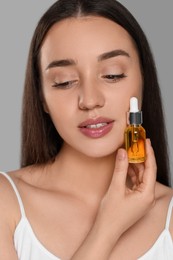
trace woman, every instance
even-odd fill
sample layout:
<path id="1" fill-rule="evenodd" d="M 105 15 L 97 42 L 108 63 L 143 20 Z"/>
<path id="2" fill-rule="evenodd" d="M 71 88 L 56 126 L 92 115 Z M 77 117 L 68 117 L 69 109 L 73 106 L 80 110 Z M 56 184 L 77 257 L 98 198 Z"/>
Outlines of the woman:
<path id="1" fill-rule="evenodd" d="M 169 174 L 163 115 L 159 88 L 153 59 L 147 40 L 139 25 L 129 12 L 119 2 L 112 0 L 59 0 L 45 13 L 39 22 L 32 39 L 27 68 L 23 102 L 22 152 L 21 169 L 7 173 L 1 173 L 0 199 L 0 249 L 0 258 L 5 260 L 18 259 L 32 260 L 45 259 L 98 260 L 135 259 L 173 259 L 172 237 L 173 233 L 172 200 L 173 192 L 169 184 Z M 147 133 L 146 148 L 146 162 L 133 165 L 128 163 L 127 153 L 124 149 L 124 133 L 126 126 L 126 115 L 129 110 L 129 101 L 132 96 L 136 96 L 143 111 L 144 127 Z M 158 124 L 161 129 L 158 134 Z"/>

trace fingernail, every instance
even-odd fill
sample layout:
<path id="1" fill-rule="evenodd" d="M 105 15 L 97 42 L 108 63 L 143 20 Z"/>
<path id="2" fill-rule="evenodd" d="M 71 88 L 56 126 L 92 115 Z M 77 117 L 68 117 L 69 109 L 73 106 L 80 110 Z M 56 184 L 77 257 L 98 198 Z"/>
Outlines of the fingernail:
<path id="1" fill-rule="evenodd" d="M 119 149 L 117 154 L 117 158 L 120 160 L 124 160 L 126 158 L 126 154 L 125 150 L 121 149 Z"/>

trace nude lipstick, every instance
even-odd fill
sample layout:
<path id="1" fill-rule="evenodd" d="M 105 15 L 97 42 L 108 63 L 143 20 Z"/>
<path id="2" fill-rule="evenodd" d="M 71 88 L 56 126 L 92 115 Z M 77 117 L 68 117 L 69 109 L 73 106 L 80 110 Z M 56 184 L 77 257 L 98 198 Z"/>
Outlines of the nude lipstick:
<path id="1" fill-rule="evenodd" d="M 106 118 L 100 117 L 99 118 L 93 119 L 89 119 L 83 122 L 78 126 L 80 131 L 86 136 L 92 138 L 100 138 L 104 136 L 110 132 L 113 126 L 114 120 Z"/>

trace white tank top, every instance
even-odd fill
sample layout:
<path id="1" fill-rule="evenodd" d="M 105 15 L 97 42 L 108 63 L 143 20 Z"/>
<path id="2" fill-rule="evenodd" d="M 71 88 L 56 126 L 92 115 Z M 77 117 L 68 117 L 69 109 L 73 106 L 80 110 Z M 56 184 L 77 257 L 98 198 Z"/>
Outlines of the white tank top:
<path id="1" fill-rule="evenodd" d="M 14 233 L 14 243 L 17 254 L 19 260 L 62 260 L 57 256 L 56 256 L 45 248 L 43 244 L 39 241 L 34 233 L 30 224 L 25 214 L 24 206 L 23 205 L 22 200 L 16 186 L 10 176 L 6 173 L 0 171 L 0 174 L 4 175 L 8 180 L 11 184 L 17 197 L 20 208 L 21 214 L 21 218 L 18 224 Z M 137 259 L 138 260 L 173 260 L 173 243 L 169 228 L 171 217 L 173 205 L 173 197 L 169 204 L 166 221 L 165 227 L 154 244 L 144 255 Z"/>

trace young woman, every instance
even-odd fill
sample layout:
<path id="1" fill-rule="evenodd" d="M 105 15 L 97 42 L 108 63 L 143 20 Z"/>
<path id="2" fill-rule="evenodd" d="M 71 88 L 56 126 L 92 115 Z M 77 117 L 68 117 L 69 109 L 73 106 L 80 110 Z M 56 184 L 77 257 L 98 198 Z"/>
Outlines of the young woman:
<path id="1" fill-rule="evenodd" d="M 23 101 L 22 152 L 21 169 L 7 173 L 0 173 L 0 259 L 7 260 L 49 260 L 53 259 L 90 260 L 144 260 L 155 259 L 160 260 L 173 259 L 173 245 L 172 241 L 173 233 L 172 201 L 173 191 L 170 187 L 168 160 L 163 115 L 160 93 L 153 58 L 146 38 L 142 30 L 134 18 L 117 0 L 59 0 L 53 4 L 40 20 L 33 36 L 28 61 Z M 132 96 L 138 97 L 139 105 L 143 112 L 144 127 L 147 133 L 146 148 L 146 162 L 137 164 L 129 164 L 126 152 L 124 148 L 124 132 L 127 125 L 126 119 L 129 108 L 129 101 Z"/>

